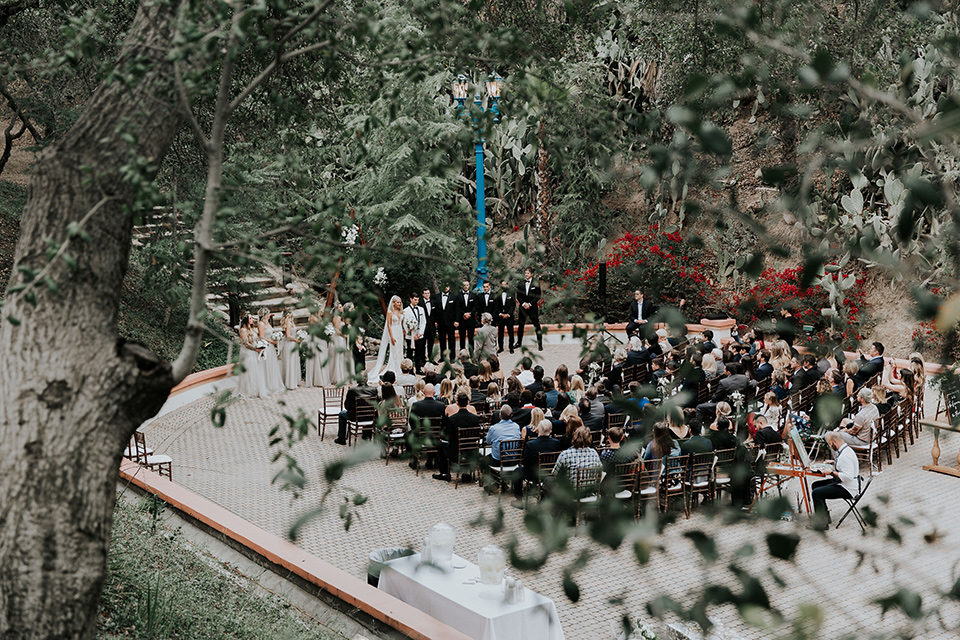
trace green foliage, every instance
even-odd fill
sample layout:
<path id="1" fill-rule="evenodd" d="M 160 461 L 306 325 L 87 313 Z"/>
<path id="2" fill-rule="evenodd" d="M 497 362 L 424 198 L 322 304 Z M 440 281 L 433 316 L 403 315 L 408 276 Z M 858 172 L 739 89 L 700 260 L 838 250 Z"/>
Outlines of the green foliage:
<path id="1" fill-rule="evenodd" d="M 296 615 L 286 602 L 275 596 L 257 593 L 251 581 L 185 541 L 178 530 L 171 531 L 163 527 L 155 528 L 155 501 L 147 498 L 139 509 L 121 498 L 116 505 L 107 579 L 101 596 L 97 637 L 103 640 L 114 638 L 150 639 L 175 637 L 182 640 L 215 638 L 258 639 L 291 638 L 318 639 L 330 637 L 319 625 Z"/>

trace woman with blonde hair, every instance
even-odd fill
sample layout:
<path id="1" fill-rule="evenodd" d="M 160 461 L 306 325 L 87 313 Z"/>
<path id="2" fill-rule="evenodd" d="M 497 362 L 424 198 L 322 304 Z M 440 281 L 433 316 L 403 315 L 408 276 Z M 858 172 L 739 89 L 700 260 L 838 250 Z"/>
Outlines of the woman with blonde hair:
<path id="1" fill-rule="evenodd" d="M 444 378 L 440 383 L 437 398 L 441 401 L 448 405 L 455 404 L 454 397 L 454 386 L 452 381 L 448 378 Z"/>
<path id="2" fill-rule="evenodd" d="M 480 382 L 485 384 L 493 381 L 493 377 L 491 365 L 488 360 L 483 360 L 479 363 L 477 376 Z"/>
<path id="3" fill-rule="evenodd" d="M 383 372 L 388 370 L 393 372 L 398 377 L 402 375 L 401 362 L 403 360 L 404 338 L 402 323 L 403 310 L 400 296 L 394 295 L 388 305 L 376 364 L 368 375 L 368 384 L 376 384 Z M 350 357 L 349 351 L 346 357 Z"/>
<path id="4" fill-rule="evenodd" d="M 526 441 L 529 438 L 537 437 L 537 427 L 545 417 L 544 411 L 538 407 L 533 407 L 531 410 L 529 426 L 524 426 L 521 430 L 521 438 Z"/>
<path id="5" fill-rule="evenodd" d="M 571 377 L 570 384 L 570 390 L 568 393 L 574 405 L 577 404 L 585 396 L 585 385 L 582 377 L 576 374 Z"/>
<path id="6" fill-rule="evenodd" d="M 412 395 L 407 400 L 408 405 L 412 406 L 412 404 L 419 401 L 424 399 L 424 389 L 426 384 L 423 378 L 418 378 L 414 385 L 414 391 Z"/>
<path id="7" fill-rule="evenodd" d="M 501 402 L 501 396 L 499 387 L 496 382 L 491 382 L 487 385 L 486 394 L 488 407 L 492 410 L 496 408 Z"/>
<path id="8" fill-rule="evenodd" d="M 777 370 L 787 371 L 790 366 L 792 358 L 790 349 L 786 342 L 780 341 L 775 341 L 770 348 L 770 364 Z"/>
<path id="9" fill-rule="evenodd" d="M 924 391 L 927 378 L 925 368 L 925 362 L 922 356 L 919 352 L 910 353 L 909 360 L 909 367 L 914 375 L 914 396 L 916 404 L 916 414 L 918 418 L 924 418 L 924 409 L 923 405 L 924 399 Z"/>
<path id="10" fill-rule="evenodd" d="M 712 380 L 718 376 L 718 369 L 715 357 L 712 353 L 705 353 L 702 357 L 701 367 L 707 380 Z"/>

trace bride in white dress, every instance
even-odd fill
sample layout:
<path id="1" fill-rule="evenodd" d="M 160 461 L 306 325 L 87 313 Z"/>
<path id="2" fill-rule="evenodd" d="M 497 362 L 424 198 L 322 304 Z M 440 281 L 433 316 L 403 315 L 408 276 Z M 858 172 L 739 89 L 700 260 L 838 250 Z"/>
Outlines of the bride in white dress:
<path id="1" fill-rule="evenodd" d="M 388 306 L 376 366 L 368 373 L 368 384 L 376 384 L 384 371 L 394 371 L 397 376 L 401 375 L 400 364 L 403 358 L 403 350 L 404 338 L 402 324 L 402 302 L 399 296 L 393 296 Z M 386 358 L 389 350 L 389 359 Z"/>

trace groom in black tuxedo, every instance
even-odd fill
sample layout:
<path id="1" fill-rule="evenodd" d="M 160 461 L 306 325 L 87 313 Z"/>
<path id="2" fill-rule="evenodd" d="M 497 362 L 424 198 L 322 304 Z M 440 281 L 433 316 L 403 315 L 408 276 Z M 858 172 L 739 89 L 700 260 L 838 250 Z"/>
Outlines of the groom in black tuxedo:
<path id="1" fill-rule="evenodd" d="M 634 294 L 635 300 L 631 302 L 629 320 L 626 327 L 627 341 L 635 334 L 639 334 L 641 326 L 647 323 L 655 310 L 650 300 L 645 298 L 643 290 L 638 288 Z"/>
<path id="2" fill-rule="evenodd" d="M 522 342 L 525 324 L 528 320 L 534 327 L 537 336 L 538 348 L 542 352 L 542 333 L 539 318 L 539 309 L 538 304 L 541 297 L 541 290 L 538 283 L 534 282 L 532 269 L 528 267 L 525 271 L 525 281 L 519 285 L 517 289 L 516 300 L 519 306 L 519 318 L 516 348 L 520 348 Z"/>
<path id="3" fill-rule="evenodd" d="M 446 285 L 442 293 L 438 296 L 436 313 L 437 329 L 439 336 L 440 360 L 445 358 L 454 359 L 457 350 L 455 344 L 455 296 L 450 290 L 450 286 Z"/>
<path id="4" fill-rule="evenodd" d="M 438 307 L 433 299 L 432 293 L 429 287 L 423 288 L 420 305 L 424 312 L 426 319 L 425 342 L 425 357 L 428 361 L 432 360 L 433 352 L 433 348 L 437 333 L 437 313 Z"/>
<path id="5" fill-rule="evenodd" d="M 507 280 L 502 280 L 500 293 L 494 299 L 492 315 L 498 328 L 498 353 L 503 352 L 504 348 L 504 330 L 507 330 L 509 339 L 508 344 L 510 353 L 514 353 L 514 321 L 513 319 L 516 306 L 516 299 L 509 291 Z"/>
<path id="6" fill-rule="evenodd" d="M 472 354 L 474 350 L 474 338 L 476 325 L 478 301 L 476 295 L 470 291 L 470 284 L 468 280 L 462 280 L 462 291 L 457 294 L 454 305 L 455 317 L 454 326 L 457 327 L 460 341 L 460 349 L 466 348 L 466 343 L 469 342 L 469 349 Z"/>

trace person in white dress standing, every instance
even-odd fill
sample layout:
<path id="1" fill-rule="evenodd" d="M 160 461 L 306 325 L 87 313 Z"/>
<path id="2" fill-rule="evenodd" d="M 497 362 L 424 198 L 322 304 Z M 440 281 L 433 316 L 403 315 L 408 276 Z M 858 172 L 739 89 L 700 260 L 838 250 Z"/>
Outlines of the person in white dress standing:
<path id="1" fill-rule="evenodd" d="M 329 386 L 330 382 L 324 363 L 327 359 L 328 344 L 325 335 L 321 333 L 315 334 L 313 329 L 309 341 L 312 353 L 306 362 L 306 387 L 320 387 Z M 320 329 L 325 318 L 322 308 L 316 314 L 310 314 L 309 324 Z"/>
<path id="2" fill-rule="evenodd" d="M 259 339 L 266 343 L 262 353 L 261 360 L 263 364 L 265 384 L 269 393 L 278 393 L 284 391 L 284 387 L 281 376 L 277 341 L 272 339 L 273 328 L 271 320 L 274 314 L 265 310 L 257 325 Z"/>
<path id="3" fill-rule="evenodd" d="M 239 336 L 241 344 L 240 363 L 242 369 L 235 392 L 238 397 L 245 398 L 267 397 L 269 393 L 264 380 L 264 367 L 260 352 L 261 350 L 257 348 L 257 333 L 252 316 L 248 315 L 243 318 L 239 329 Z"/>
<path id="4" fill-rule="evenodd" d="M 281 351 L 281 373 L 284 386 L 290 390 L 298 388 L 301 383 L 301 360 L 298 346 L 300 341 L 297 337 L 294 319 L 290 311 L 286 310 L 283 314 L 281 322 L 281 327 L 284 332 L 284 338 Z"/>
<path id="5" fill-rule="evenodd" d="M 402 372 L 400 366 L 403 356 L 404 333 L 403 328 L 403 311 L 401 298 L 395 295 L 390 299 L 384 324 L 384 328 L 378 353 L 377 362 L 373 369 L 368 373 L 368 383 L 376 384 L 384 371 L 393 371 L 398 377 Z"/>

